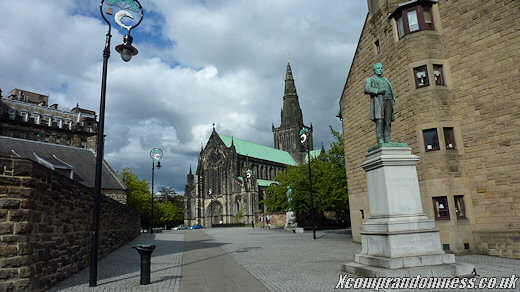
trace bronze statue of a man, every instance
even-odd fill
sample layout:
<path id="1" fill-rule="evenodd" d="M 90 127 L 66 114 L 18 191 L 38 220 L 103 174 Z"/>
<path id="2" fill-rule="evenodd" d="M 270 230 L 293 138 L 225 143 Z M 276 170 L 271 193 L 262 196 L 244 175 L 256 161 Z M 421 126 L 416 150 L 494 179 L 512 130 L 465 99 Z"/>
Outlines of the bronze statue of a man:
<path id="1" fill-rule="evenodd" d="M 370 119 L 376 123 L 376 136 L 378 145 L 380 145 L 384 142 L 389 144 L 391 141 L 391 123 L 394 119 L 393 106 L 395 102 L 395 94 L 392 86 L 388 79 L 382 76 L 383 69 L 383 65 L 378 62 L 373 67 L 374 75 L 366 79 L 364 90 L 364 93 L 370 95 Z"/>

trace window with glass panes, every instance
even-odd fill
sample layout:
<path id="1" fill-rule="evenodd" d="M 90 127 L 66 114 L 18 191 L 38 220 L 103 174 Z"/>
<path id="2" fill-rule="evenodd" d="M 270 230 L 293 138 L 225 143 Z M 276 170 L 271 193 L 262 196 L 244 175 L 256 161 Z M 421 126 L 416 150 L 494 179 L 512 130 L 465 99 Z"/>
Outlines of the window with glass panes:
<path id="1" fill-rule="evenodd" d="M 437 64 L 433 64 L 433 70 L 435 82 L 436 85 L 445 85 L 444 78 L 443 74 L 442 65 Z"/>
<path id="2" fill-rule="evenodd" d="M 440 149 L 437 130 L 438 129 L 435 128 L 431 129 L 423 130 L 423 135 L 425 147 L 426 152 L 427 151 L 433 151 L 438 150 Z"/>
<path id="3" fill-rule="evenodd" d="M 446 149 L 449 150 L 456 149 L 455 141 L 454 128 L 452 127 L 444 127 L 443 129 L 445 141 Z"/>
<path id="4" fill-rule="evenodd" d="M 458 219 L 465 219 L 468 217 L 466 217 L 464 201 L 464 196 L 462 195 L 456 195 L 458 196 L 454 196 L 455 207 L 455 211 Z"/>
<path id="5" fill-rule="evenodd" d="M 426 30 L 434 30 L 433 18 L 431 10 L 431 3 L 418 3 L 414 6 L 410 7 L 406 9 L 401 10 L 394 16 L 397 24 L 398 34 L 399 39 L 406 35 L 417 31 Z"/>
<path id="6" fill-rule="evenodd" d="M 447 198 L 446 196 L 443 196 L 439 197 L 432 197 L 435 216 L 435 220 L 450 220 L 449 211 Z"/>
<path id="7" fill-rule="evenodd" d="M 424 66 L 420 66 L 413 69 L 414 73 L 414 76 L 416 84 L 416 88 L 424 87 L 429 86 L 429 81 L 427 67 L 426 65 L 422 65 Z"/>

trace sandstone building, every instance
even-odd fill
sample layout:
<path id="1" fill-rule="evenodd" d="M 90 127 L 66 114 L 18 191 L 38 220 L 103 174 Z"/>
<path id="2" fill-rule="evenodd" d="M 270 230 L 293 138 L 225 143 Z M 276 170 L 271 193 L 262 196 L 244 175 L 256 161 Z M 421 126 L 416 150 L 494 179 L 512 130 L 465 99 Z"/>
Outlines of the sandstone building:
<path id="1" fill-rule="evenodd" d="M 273 182 L 278 172 L 285 170 L 288 165 L 294 166 L 305 160 L 305 150 L 301 148 L 299 133 L 303 125 L 303 117 L 295 87 L 291 67 L 289 63 L 286 70 L 285 87 L 281 117 L 281 124 L 278 128 L 272 125 L 275 149 L 226 135 L 218 134 L 214 127 L 206 146 L 200 150 L 197 168 L 194 175 L 191 169 L 187 177 L 187 184 L 185 190 L 185 225 L 202 224 L 205 228 L 221 222 L 225 224 L 237 223 L 235 217 L 241 209 L 247 224 L 256 219 L 255 215 L 266 210 L 263 205 L 258 203 L 265 198 L 263 190 Z M 311 124 L 309 144 L 312 150 L 312 125 Z M 322 150 L 313 150 L 310 156 L 317 156 Z"/>
<path id="2" fill-rule="evenodd" d="M 49 106 L 48 102 L 49 96 L 41 94 L 18 89 L 13 89 L 9 94 L 8 99 L 0 98 L 0 135 L 5 136 L 49 143 L 66 145 L 75 147 L 96 149 L 97 141 L 97 124 L 95 112 L 90 110 L 84 109 L 77 106 L 69 111 L 58 109 L 58 104 L 53 104 Z"/>
<path id="3" fill-rule="evenodd" d="M 413 153 L 421 158 L 417 168 L 424 212 L 435 221 L 445 250 L 459 253 L 468 252 L 481 252 L 520 259 L 520 102 L 520 69 L 514 65 L 520 63 L 520 1 L 515 1 L 367 0 L 369 9 L 340 101 L 340 115 L 343 127 L 353 238 L 359 243 L 361 224 L 369 217 L 366 177 L 361 165 L 369 148 L 376 144 L 375 125 L 369 118 L 369 96 L 363 94 L 364 80 L 373 75 L 372 65 L 380 61 L 384 67 L 383 75 L 391 81 L 396 93 L 395 118 L 392 129 L 392 141 L 409 143 Z"/>

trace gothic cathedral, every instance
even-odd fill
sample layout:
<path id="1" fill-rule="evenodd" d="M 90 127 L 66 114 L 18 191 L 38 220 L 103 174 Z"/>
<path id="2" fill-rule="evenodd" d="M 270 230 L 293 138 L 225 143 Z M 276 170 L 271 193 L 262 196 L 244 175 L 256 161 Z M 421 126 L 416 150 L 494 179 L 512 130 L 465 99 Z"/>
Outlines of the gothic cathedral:
<path id="1" fill-rule="evenodd" d="M 288 62 L 286 71 L 285 86 L 281 116 L 281 123 L 279 127 L 272 126 L 274 141 L 274 148 L 261 145 L 222 134 L 218 134 L 214 127 L 206 146 L 201 148 L 195 175 L 191 168 L 187 177 L 187 184 L 185 188 L 185 225 L 201 224 L 206 228 L 214 225 L 240 223 L 235 217 L 240 211 L 243 216 L 242 222 L 248 224 L 255 220 L 258 215 L 265 212 L 265 206 L 259 202 L 263 200 L 265 188 L 271 184 L 276 183 L 275 178 L 278 172 L 285 170 L 287 166 L 294 166 L 305 161 L 306 150 L 301 146 L 299 131 L 304 127 L 303 116 L 295 86 L 290 64 Z M 313 148 L 312 125 L 308 128 L 310 133 L 308 141 L 311 150 Z M 309 152 L 314 158 L 323 150 L 313 150 Z"/>

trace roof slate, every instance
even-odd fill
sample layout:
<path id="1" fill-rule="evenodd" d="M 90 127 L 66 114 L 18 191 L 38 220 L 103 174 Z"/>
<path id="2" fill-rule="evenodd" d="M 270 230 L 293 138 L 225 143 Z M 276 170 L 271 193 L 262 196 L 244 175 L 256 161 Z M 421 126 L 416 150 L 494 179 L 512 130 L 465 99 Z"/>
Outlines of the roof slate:
<path id="1" fill-rule="evenodd" d="M 62 145 L 46 143 L 8 137 L 0 136 L 0 155 L 11 156 L 15 155 L 24 158 L 32 160 L 47 167 L 51 164 L 56 168 L 72 168 L 74 173 L 73 180 L 86 186 L 86 187 L 93 188 L 95 184 L 95 174 L 96 156 L 94 152 L 86 149 Z M 102 189 L 121 190 L 125 190 L 127 186 L 118 178 L 116 173 L 112 170 L 106 161 L 103 161 L 102 182 Z M 40 159 L 46 160 L 43 163 Z"/>
<path id="2" fill-rule="evenodd" d="M 289 152 L 284 151 L 261 145 L 229 136 L 219 134 L 219 136 L 226 146 L 230 147 L 233 141 L 237 153 L 242 155 L 256 158 L 275 162 L 288 165 L 296 166 L 297 164 L 290 154 Z"/>

